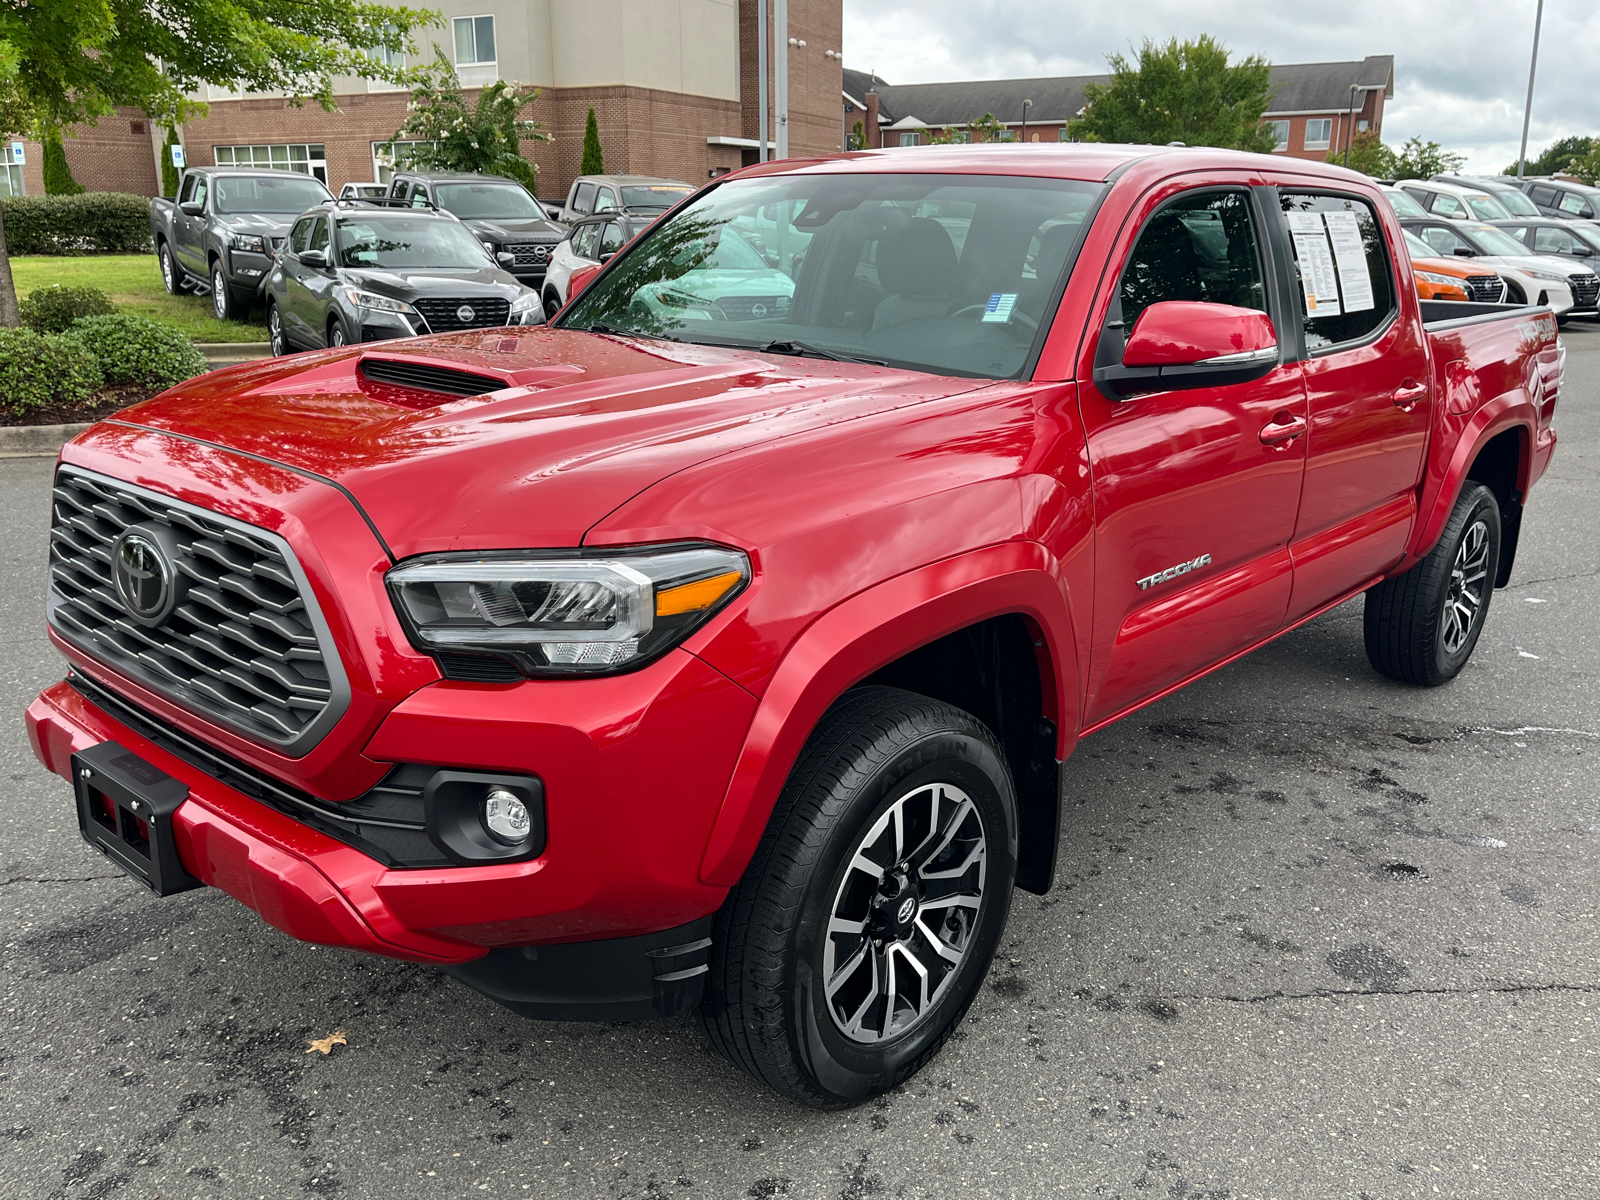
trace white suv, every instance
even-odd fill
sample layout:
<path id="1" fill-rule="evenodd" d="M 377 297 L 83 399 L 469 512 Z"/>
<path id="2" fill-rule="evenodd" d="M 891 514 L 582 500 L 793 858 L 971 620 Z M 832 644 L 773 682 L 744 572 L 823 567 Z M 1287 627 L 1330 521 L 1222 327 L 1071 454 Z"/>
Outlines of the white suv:
<path id="1" fill-rule="evenodd" d="M 1465 221 L 1483 221 L 1509 219 L 1512 215 L 1489 190 L 1432 180 L 1426 181 L 1410 179 L 1400 181 L 1396 186 L 1411 196 L 1432 216 Z"/>

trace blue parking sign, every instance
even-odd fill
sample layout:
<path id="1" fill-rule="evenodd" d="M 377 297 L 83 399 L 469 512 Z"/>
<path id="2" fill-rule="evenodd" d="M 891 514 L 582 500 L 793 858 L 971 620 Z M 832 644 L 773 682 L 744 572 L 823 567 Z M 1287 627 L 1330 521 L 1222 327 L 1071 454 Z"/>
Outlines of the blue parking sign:
<path id="1" fill-rule="evenodd" d="M 25 144 L 21 141 L 13 141 L 10 145 L 10 161 L 11 165 L 25 165 Z"/>

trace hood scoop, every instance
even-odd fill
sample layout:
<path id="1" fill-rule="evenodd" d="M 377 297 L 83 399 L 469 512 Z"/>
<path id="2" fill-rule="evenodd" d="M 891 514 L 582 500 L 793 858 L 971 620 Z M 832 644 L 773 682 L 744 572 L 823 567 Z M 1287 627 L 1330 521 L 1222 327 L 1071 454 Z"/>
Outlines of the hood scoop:
<path id="1" fill-rule="evenodd" d="M 358 369 L 363 378 L 380 385 L 430 393 L 462 397 L 475 397 L 511 386 L 506 379 L 421 362 L 382 358 L 362 357 Z"/>

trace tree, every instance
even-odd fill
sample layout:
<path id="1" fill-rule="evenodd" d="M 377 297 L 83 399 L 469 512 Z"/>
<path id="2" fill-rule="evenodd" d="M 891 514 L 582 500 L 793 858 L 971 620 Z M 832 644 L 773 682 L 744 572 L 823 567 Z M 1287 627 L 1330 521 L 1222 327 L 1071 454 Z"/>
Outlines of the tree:
<path id="1" fill-rule="evenodd" d="M 1435 174 L 1459 172 L 1465 164 L 1465 157 L 1458 153 L 1445 151 L 1437 141 L 1423 142 L 1419 136 L 1414 136 L 1405 142 L 1395 156 L 1392 179 L 1428 179 Z"/>
<path id="2" fill-rule="evenodd" d="M 1357 132 L 1350 141 L 1347 165 L 1344 150 L 1330 152 L 1324 161 L 1334 164 L 1343 165 L 1374 178 L 1391 180 L 1402 177 L 1397 174 L 1397 157 L 1392 149 L 1383 144 L 1377 132 L 1371 129 Z"/>
<path id="3" fill-rule="evenodd" d="M 1565 166 L 1559 169 L 1564 173 L 1574 176 L 1583 183 L 1591 187 L 1600 184 L 1600 145 L 1596 145 L 1585 153 L 1570 158 Z"/>
<path id="4" fill-rule="evenodd" d="M 852 126 L 849 136 L 849 143 L 845 149 L 852 151 L 862 150 L 866 148 L 866 138 L 864 122 L 858 119 Z"/>
<path id="5" fill-rule="evenodd" d="M 1586 136 L 1571 136 L 1559 140 L 1547 147 L 1537 157 L 1527 160 L 1524 170 L 1526 175 L 1548 175 L 1567 170 L 1572 161 L 1588 155 L 1597 148 L 1597 139 Z M 1504 174 L 1516 176 L 1518 165 L 1514 162 L 1504 169 Z"/>
<path id="6" fill-rule="evenodd" d="M 1067 126 L 1073 140 L 1164 145 L 1177 140 L 1189 145 L 1269 152 L 1277 145 L 1274 135 L 1260 123 L 1270 100 L 1270 63 L 1256 55 L 1230 64 L 1228 49 L 1208 34 L 1193 41 L 1172 40 L 1160 45 L 1146 38 L 1133 62 L 1120 53 L 1107 57 L 1113 76 L 1108 84 L 1091 83 L 1085 86 L 1086 109 Z"/>
<path id="7" fill-rule="evenodd" d="M 520 116 L 539 94 L 540 89 L 499 81 L 481 89 L 475 103 L 469 104 L 450 60 L 437 48 L 433 65 L 418 72 L 405 125 L 390 139 L 389 150 L 393 154 L 395 141 L 403 139 L 422 143 L 408 150 L 408 164 L 421 169 L 461 171 L 503 175 L 516 180 L 536 194 L 537 168 L 521 155 L 521 141 L 549 141 L 550 136 L 538 122 Z"/>
<path id="8" fill-rule="evenodd" d="M 182 144 L 176 128 L 171 128 L 161 152 L 161 179 L 162 195 L 172 198 L 177 197 L 180 181 L 180 171 L 173 163 L 171 149 Z"/>
<path id="9" fill-rule="evenodd" d="M 604 173 L 603 159 L 596 116 L 594 108 L 590 106 L 587 117 L 579 175 L 594 175 Z"/>
<path id="10" fill-rule="evenodd" d="M 66 158 L 60 129 L 51 129 L 44 132 L 42 139 L 42 171 L 46 195 L 75 195 L 87 191 L 85 187 L 77 183 L 72 174 Z"/>
<path id="11" fill-rule="evenodd" d="M 407 51 L 414 30 L 439 21 L 435 13 L 360 0 L 50 0 L 0 4 L 0 81 L 28 120 L 0 122 L 13 130 L 60 128 L 94 121 L 121 106 L 137 108 L 149 118 L 170 124 L 207 112 L 207 105 L 191 98 L 207 83 L 242 91 L 283 91 L 300 103 L 309 98 L 332 110 L 334 77 L 356 75 L 405 85 L 409 72 L 371 57 L 374 50 Z M 0 325 L 17 325 L 15 292 L 0 228 Z"/>

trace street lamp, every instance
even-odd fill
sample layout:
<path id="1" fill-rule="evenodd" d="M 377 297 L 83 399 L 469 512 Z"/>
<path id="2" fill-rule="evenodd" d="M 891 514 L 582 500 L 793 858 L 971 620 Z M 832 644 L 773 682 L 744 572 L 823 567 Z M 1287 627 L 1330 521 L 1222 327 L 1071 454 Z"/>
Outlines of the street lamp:
<path id="1" fill-rule="evenodd" d="M 1028 110 L 1033 104 L 1032 99 L 1024 99 L 1022 106 L 1021 141 L 1025 144 L 1027 141 L 1027 118 Z"/>
<path id="2" fill-rule="evenodd" d="M 1519 155 L 1517 177 L 1520 182 L 1524 177 L 1529 126 L 1542 18 L 1543 0 L 1538 0 L 1533 45 L 1530 63 L 1530 69 Z"/>
<path id="3" fill-rule="evenodd" d="M 1356 105 L 1356 98 L 1361 86 L 1353 83 L 1350 87 L 1350 100 L 1347 121 L 1343 165 L 1348 168 L 1349 153 L 1354 131 L 1354 116 Z"/>

